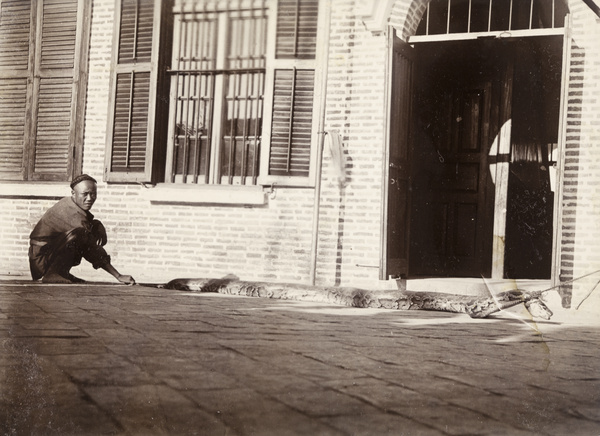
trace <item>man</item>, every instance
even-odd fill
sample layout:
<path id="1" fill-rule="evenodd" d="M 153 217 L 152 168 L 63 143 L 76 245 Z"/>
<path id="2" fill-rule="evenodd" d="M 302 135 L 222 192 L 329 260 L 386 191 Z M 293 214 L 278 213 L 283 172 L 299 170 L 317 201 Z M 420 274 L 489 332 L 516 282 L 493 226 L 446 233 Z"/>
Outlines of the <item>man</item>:
<path id="1" fill-rule="evenodd" d="M 31 276 L 35 281 L 40 279 L 44 283 L 80 283 L 85 282 L 69 273 L 72 267 L 80 264 L 82 257 L 90 262 L 95 269 L 102 268 L 121 282 L 127 284 L 135 284 L 135 280 L 131 276 L 120 274 L 111 264 L 109 256 L 103 247 L 108 242 L 105 229 L 101 222 L 95 219 L 89 211 L 95 202 L 97 195 L 97 181 L 85 173 L 75 178 L 71 183 L 71 197 L 63 198 L 46 212 L 37 224 L 30 235 L 30 244 L 29 255 Z"/>

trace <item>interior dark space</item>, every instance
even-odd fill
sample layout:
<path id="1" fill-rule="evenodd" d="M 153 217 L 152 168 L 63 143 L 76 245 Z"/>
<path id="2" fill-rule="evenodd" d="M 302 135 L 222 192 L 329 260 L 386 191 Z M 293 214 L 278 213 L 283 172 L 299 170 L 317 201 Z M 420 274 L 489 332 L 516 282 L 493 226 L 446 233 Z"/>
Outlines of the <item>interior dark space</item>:
<path id="1" fill-rule="evenodd" d="M 500 255 L 504 262 L 504 278 L 550 278 L 552 239 L 553 195 L 549 178 L 556 153 L 561 75 L 562 37 L 528 37 L 524 38 L 482 38 L 470 40 L 415 44 L 417 62 L 413 104 L 414 117 L 411 155 L 410 276 L 492 277 L 492 264 Z M 495 215 L 506 212 L 504 254 L 493 254 Z M 503 148 L 500 137 L 507 131 L 511 133 Z M 497 172 L 499 165 L 508 165 L 508 172 Z M 504 203 L 498 201 L 497 197 L 505 197 Z"/>

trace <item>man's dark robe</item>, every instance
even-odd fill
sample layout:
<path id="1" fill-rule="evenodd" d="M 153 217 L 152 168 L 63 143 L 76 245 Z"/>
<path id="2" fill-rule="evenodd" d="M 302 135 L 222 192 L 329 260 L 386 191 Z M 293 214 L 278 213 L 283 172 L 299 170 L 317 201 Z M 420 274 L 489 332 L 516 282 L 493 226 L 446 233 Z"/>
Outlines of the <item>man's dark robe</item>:
<path id="1" fill-rule="evenodd" d="M 32 278 L 36 280 L 51 272 L 68 277 L 70 268 L 81 263 L 82 256 L 87 260 L 97 269 L 110 263 L 110 257 L 102 247 L 106 242 L 106 234 L 103 226 L 91 213 L 80 208 L 71 197 L 65 197 L 47 210 L 30 234 L 30 244 L 29 255 Z M 96 242 L 100 239 L 102 240 L 101 245 Z"/>

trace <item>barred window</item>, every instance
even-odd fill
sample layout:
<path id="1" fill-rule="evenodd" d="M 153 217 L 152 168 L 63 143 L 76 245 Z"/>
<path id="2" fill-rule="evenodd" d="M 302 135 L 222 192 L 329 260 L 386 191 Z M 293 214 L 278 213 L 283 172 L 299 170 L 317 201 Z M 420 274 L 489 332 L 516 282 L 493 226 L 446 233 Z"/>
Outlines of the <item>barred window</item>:
<path id="1" fill-rule="evenodd" d="M 261 141 L 266 65 L 267 10 L 263 2 L 255 2 L 246 9 L 237 9 L 188 11 L 183 3 L 174 7 L 173 56 L 169 73 L 171 86 L 170 119 L 167 153 L 167 181 L 188 183 L 245 184 L 256 185 Z"/>
<path id="2" fill-rule="evenodd" d="M 316 0 L 160 0 L 117 0 L 115 23 L 119 23 L 113 58 L 111 96 L 112 109 L 108 129 L 105 179 L 111 182 L 159 182 L 192 185 L 252 185 L 273 183 L 305 186 L 313 183 L 317 140 L 318 105 L 316 87 L 320 85 L 318 53 L 325 51 L 317 45 L 321 7 L 327 3 Z"/>

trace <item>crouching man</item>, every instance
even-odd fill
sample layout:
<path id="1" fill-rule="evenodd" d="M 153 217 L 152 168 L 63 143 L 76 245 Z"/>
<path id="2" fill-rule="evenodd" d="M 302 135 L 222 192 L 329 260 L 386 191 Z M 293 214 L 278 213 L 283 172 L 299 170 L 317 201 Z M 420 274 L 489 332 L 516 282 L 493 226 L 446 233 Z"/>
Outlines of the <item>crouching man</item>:
<path id="1" fill-rule="evenodd" d="M 106 230 L 100 221 L 96 220 L 89 211 L 95 202 L 97 195 L 97 185 L 96 180 L 85 174 L 75 178 L 71 183 L 71 197 L 66 197 L 60 200 L 45 213 L 35 227 L 30 235 L 29 261 L 32 278 L 47 283 L 80 283 L 85 282 L 69 273 L 72 267 L 80 264 L 82 257 L 90 262 L 95 269 L 102 268 L 121 282 L 127 284 L 136 284 L 132 276 L 120 274 L 111 264 L 110 257 L 103 247 L 107 242 Z"/>

